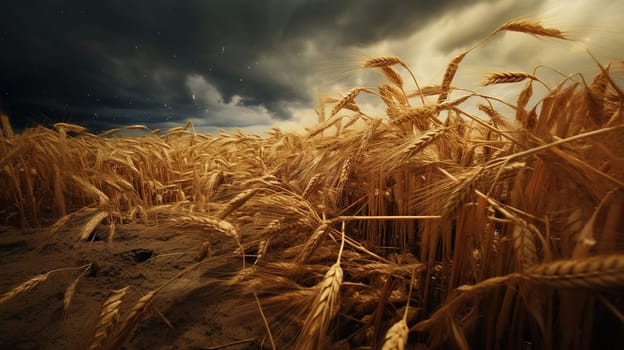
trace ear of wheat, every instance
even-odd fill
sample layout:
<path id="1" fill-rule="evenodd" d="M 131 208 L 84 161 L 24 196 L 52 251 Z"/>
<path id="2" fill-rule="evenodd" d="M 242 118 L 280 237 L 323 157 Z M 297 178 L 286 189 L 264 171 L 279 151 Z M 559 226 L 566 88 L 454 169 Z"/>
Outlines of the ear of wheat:
<path id="1" fill-rule="evenodd" d="M 439 104 L 445 101 L 448 97 L 449 91 L 450 93 L 451 84 L 457 72 L 459 65 L 464 58 L 467 54 L 467 51 L 455 57 L 449 64 L 448 64 L 444 74 L 443 79 L 441 83 L 441 93 L 439 94 L 437 102 Z"/>
<path id="2" fill-rule="evenodd" d="M 339 299 L 340 289 L 343 278 L 343 270 L 338 262 L 329 268 L 322 281 L 316 286 L 317 292 L 308 315 L 305 320 L 299 337 L 297 341 L 296 349 L 305 349 L 316 350 L 325 348 L 326 344 L 326 337 L 329 326 L 339 309 Z"/>
<path id="3" fill-rule="evenodd" d="M 329 222 L 324 222 L 318 227 L 308 239 L 301 250 L 299 255 L 296 260 L 299 263 L 305 263 L 310 257 L 321 243 L 326 233 L 330 228 Z"/>
<path id="4" fill-rule="evenodd" d="M 83 271 L 79 275 L 67 288 L 64 294 L 63 301 L 63 319 L 67 319 L 69 311 L 69 308 L 71 304 L 76 288 L 80 280 L 91 268 L 93 264 L 89 264 L 84 267 Z"/>
<path id="5" fill-rule="evenodd" d="M 408 340 L 409 331 L 407 323 L 407 318 L 416 274 L 420 269 L 420 263 L 416 269 L 412 270 L 409 289 L 407 296 L 407 301 L 403 315 L 400 321 L 397 322 L 390 327 L 386 333 L 383 345 L 382 346 L 382 350 L 404 350 Z"/>
<path id="6" fill-rule="evenodd" d="M 84 225 L 81 230 L 80 236 L 80 240 L 84 240 L 88 239 L 91 234 L 96 227 L 110 214 L 104 211 L 100 211 L 91 216 L 91 217 Z"/>
<path id="7" fill-rule="evenodd" d="M 112 291 L 109 296 L 104 302 L 96 326 L 95 333 L 88 348 L 90 350 L 102 349 L 106 346 L 118 324 L 120 317 L 120 307 L 124 297 L 131 287 L 126 287 Z"/>
<path id="8" fill-rule="evenodd" d="M 523 81 L 527 79 L 534 80 L 540 80 L 536 76 L 528 73 L 522 72 L 498 72 L 496 73 L 490 73 L 486 75 L 485 80 L 481 82 L 481 85 L 486 86 L 495 84 L 510 83 L 514 83 Z"/>
<path id="9" fill-rule="evenodd" d="M 546 28 L 541 25 L 538 20 L 524 19 L 516 19 L 507 22 L 498 28 L 495 32 L 502 31 L 511 31 L 524 33 L 539 36 L 551 37 L 559 39 L 567 40 L 565 33 L 557 29 L 553 28 Z"/>
<path id="10" fill-rule="evenodd" d="M 140 298 L 130 311 L 119 328 L 112 336 L 109 344 L 104 349 L 108 350 L 119 349 L 125 340 L 132 334 L 139 323 L 146 315 L 152 303 L 153 299 L 157 292 L 157 289 L 146 294 Z"/>
<path id="11" fill-rule="evenodd" d="M 381 67 L 380 70 L 383 75 L 392 83 L 398 87 L 399 89 L 403 89 L 403 84 L 404 82 L 402 77 L 391 67 Z"/>
<path id="12" fill-rule="evenodd" d="M 224 219 L 235 210 L 241 206 L 255 195 L 259 190 L 258 188 L 250 188 L 240 193 L 226 204 L 222 211 L 218 215 L 218 219 Z"/>
<path id="13" fill-rule="evenodd" d="M 0 305 L 10 300 L 19 295 L 27 292 L 39 284 L 45 281 L 49 277 L 49 273 L 45 273 L 47 274 L 42 274 L 36 275 L 16 287 L 5 293 L 0 296 Z"/>
<path id="14" fill-rule="evenodd" d="M 387 331 L 382 348 L 382 350 L 404 350 L 406 345 L 409 331 L 405 318 L 397 322 Z"/>
<path id="15" fill-rule="evenodd" d="M 376 68 L 389 67 L 393 65 L 400 64 L 404 64 L 400 57 L 394 56 L 383 56 L 377 57 L 367 59 L 362 65 L 363 68 Z"/>
<path id="16" fill-rule="evenodd" d="M 361 88 L 356 88 L 352 89 L 340 100 L 335 104 L 331 112 L 330 117 L 334 116 L 336 114 L 348 104 L 354 101 L 355 98 L 362 92 L 372 93 L 369 89 L 360 87 Z"/>

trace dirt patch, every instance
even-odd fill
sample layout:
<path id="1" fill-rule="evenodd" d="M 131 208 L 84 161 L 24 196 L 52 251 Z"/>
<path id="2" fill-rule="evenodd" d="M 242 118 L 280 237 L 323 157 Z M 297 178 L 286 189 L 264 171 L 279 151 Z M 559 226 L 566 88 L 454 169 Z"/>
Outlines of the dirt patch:
<path id="1" fill-rule="evenodd" d="M 97 239 L 78 243 L 75 230 L 67 229 L 51 238 L 42 230 L 20 231 L 6 227 L 0 228 L 0 292 L 8 291 L 34 276 L 56 269 L 89 265 L 89 269 L 78 282 L 67 313 L 62 309 L 66 289 L 80 275 L 81 270 L 59 271 L 27 292 L 17 295 L 0 306 L 0 345 L 2 349 L 86 349 L 94 336 L 96 323 L 104 301 L 112 290 L 132 286 L 121 310 L 123 317 L 142 295 L 158 287 L 196 262 L 197 249 L 202 238 L 183 232 L 169 232 L 157 226 L 126 225 L 118 228 L 114 240 Z M 242 323 L 237 317 L 241 303 L 240 297 L 227 292 L 218 280 L 235 273 L 241 264 L 241 260 L 214 255 L 197 269 L 182 276 L 160 291 L 155 298 L 152 309 L 125 343 L 124 349 L 201 349 L 244 341 L 227 349 L 261 349 L 265 331 L 258 317 Z M 162 318 L 170 321 L 171 327 Z M 233 247 L 223 247 L 223 251 Z"/>

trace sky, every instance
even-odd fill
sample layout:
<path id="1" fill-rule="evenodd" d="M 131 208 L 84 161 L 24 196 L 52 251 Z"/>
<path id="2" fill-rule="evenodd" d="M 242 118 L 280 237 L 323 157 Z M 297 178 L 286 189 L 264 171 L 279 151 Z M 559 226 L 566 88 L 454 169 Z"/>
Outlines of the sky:
<path id="1" fill-rule="evenodd" d="M 542 64 L 566 74 L 581 72 L 591 77 L 597 70 L 585 49 L 589 49 L 604 64 L 624 57 L 624 25 L 620 24 L 624 6 L 623 0 L 384 0 L 238 0 L 218 1 L 208 0 L 168 1 L 162 0 L 54 1 L 3 1 L 0 9 L 0 111 L 8 114 L 15 128 L 60 122 L 77 123 L 97 132 L 132 124 L 143 124 L 152 129 L 180 126 L 191 119 L 196 130 L 207 132 L 240 128 L 255 133 L 261 133 L 273 127 L 296 131 L 316 124 L 315 109 L 319 96 L 337 96 L 355 86 L 375 87 L 381 80 L 381 75 L 359 68 L 365 58 L 383 55 L 399 55 L 413 70 L 420 85 L 438 84 L 449 61 L 506 21 L 515 18 L 537 18 L 546 26 L 555 27 L 567 33 L 574 41 L 562 42 L 513 33 L 502 33 L 469 55 L 460 66 L 454 85 L 478 87 L 484 73 L 492 71 L 530 71 Z M 374 113 L 382 113 L 374 101 L 363 99 L 360 103 Z M 552 74 L 547 68 L 537 73 Z"/>

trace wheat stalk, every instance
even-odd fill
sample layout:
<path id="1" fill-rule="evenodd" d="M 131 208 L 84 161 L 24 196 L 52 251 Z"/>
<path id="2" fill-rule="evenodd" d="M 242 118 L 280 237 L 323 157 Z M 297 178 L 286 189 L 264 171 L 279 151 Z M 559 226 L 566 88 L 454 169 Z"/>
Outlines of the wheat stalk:
<path id="1" fill-rule="evenodd" d="M 443 215 L 447 215 L 450 214 L 465 203 L 467 199 L 475 189 L 478 183 L 486 172 L 486 168 L 482 167 L 463 175 L 456 180 L 456 186 L 445 201 L 442 210 Z"/>
<path id="2" fill-rule="evenodd" d="M 99 211 L 92 216 L 83 226 L 80 232 L 81 232 L 79 237 L 80 241 L 88 239 L 93 231 L 102 221 L 105 218 L 110 214 L 105 211 Z"/>
<path id="3" fill-rule="evenodd" d="M 448 64 L 444 74 L 443 79 L 441 83 L 441 93 L 439 94 L 437 102 L 439 104 L 445 101 L 448 97 L 450 90 L 451 84 L 458 69 L 460 63 L 467 54 L 469 52 L 465 52 L 455 57 L 455 58 Z"/>
<path id="4" fill-rule="evenodd" d="M 316 174 L 311 178 L 310 179 L 304 190 L 301 194 L 302 198 L 308 198 L 311 193 L 315 188 L 317 184 L 319 181 L 321 175 L 320 174 Z"/>
<path id="5" fill-rule="evenodd" d="M 92 264 L 88 264 L 75 280 L 69 285 L 64 294 L 63 303 L 63 315 L 64 319 L 67 319 L 70 305 L 78 283 L 83 276 L 92 268 Z"/>
<path id="6" fill-rule="evenodd" d="M 442 93 L 443 93 L 443 89 L 441 85 L 432 85 L 428 86 L 425 86 L 418 90 L 407 93 L 407 97 L 411 98 L 417 96 L 429 96 L 438 95 Z M 452 89 L 454 87 L 448 87 Z"/>
<path id="7" fill-rule="evenodd" d="M 238 232 L 234 225 L 227 221 L 208 216 L 185 214 L 174 219 L 174 226 L 190 228 L 195 227 L 208 231 L 217 232 L 227 237 L 232 238 L 238 241 L 240 237 Z"/>
<path id="8" fill-rule="evenodd" d="M 50 273 L 49 271 L 48 273 L 36 275 L 11 290 L 6 292 L 0 296 L 0 305 L 8 301 L 21 294 L 25 293 L 44 281 L 49 277 Z"/>
<path id="9" fill-rule="evenodd" d="M 420 90 L 418 82 L 415 76 L 407 64 L 404 63 L 399 57 L 395 56 L 383 56 L 381 57 L 371 58 L 364 62 L 363 67 L 368 68 L 372 67 L 379 68 L 388 68 L 393 65 L 399 64 L 405 68 L 408 72 L 412 78 L 415 84 L 417 89 Z M 396 84 L 400 87 L 402 87 L 402 78 L 391 71 L 384 72 L 382 69 L 382 73 L 388 77 L 390 81 Z M 420 98 L 423 105 L 425 104 L 424 96 L 420 94 Z"/>
<path id="10" fill-rule="evenodd" d="M 486 113 L 490 118 L 490 122 L 493 127 L 497 129 L 501 126 L 508 130 L 509 125 L 504 116 L 502 115 L 490 105 L 478 104 L 478 109 Z M 494 130 L 488 130 L 488 135 L 490 135 Z"/>
<path id="11" fill-rule="evenodd" d="M 391 121 L 396 124 L 401 124 L 410 121 L 419 124 L 426 124 L 433 119 L 436 113 L 440 110 L 439 105 L 427 105 L 423 106 L 400 109 L 396 115 L 391 116 Z"/>
<path id="12" fill-rule="evenodd" d="M 106 205 L 110 203 L 110 198 L 103 192 L 94 185 L 90 183 L 86 180 L 76 175 L 72 175 L 72 178 L 79 186 L 84 192 L 98 198 L 100 205 Z"/>
<path id="13" fill-rule="evenodd" d="M 551 37 L 560 39 L 567 40 L 565 33 L 557 29 L 553 28 L 546 28 L 541 25 L 538 20 L 524 19 L 515 19 L 507 22 L 498 28 L 494 33 L 501 31 L 511 31 L 524 33 L 539 36 Z"/>
<path id="14" fill-rule="evenodd" d="M 392 108 L 396 106 L 395 100 L 393 95 L 391 91 L 390 90 L 390 85 L 386 84 L 381 84 L 378 86 L 378 90 L 379 96 L 382 100 L 388 107 L 388 108 Z"/>
<path id="15" fill-rule="evenodd" d="M 311 311 L 306 317 L 296 344 L 296 349 L 312 349 L 319 350 L 324 348 L 325 337 L 330 323 L 337 313 L 340 307 L 339 299 L 340 295 L 340 289 L 343 281 L 344 273 L 340 264 L 344 248 L 346 222 L 342 220 L 342 239 L 336 262 L 329 268 L 321 282 L 314 287 L 318 291 L 314 300 Z"/>
<path id="16" fill-rule="evenodd" d="M 408 144 L 408 145 L 402 153 L 403 153 L 402 159 L 408 159 L 412 157 L 434 142 L 438 138 L 446 132 L 449 128 L 436 128 L 438 129 L 433 129 L 427 132 Z"/>
<path id="17" fill-rule="evenodd" d="M 321 223 L 314 232 L 308 239 L 305 243 L 301 251 L 296 260 L 296 262 L 301 264 L 306 263 L 309 258 L 320 244 L 325 234 L 330 227 L 330 221 Z"/>
<path id="18" fill-rule="evenodd" d="M 407 343 L 409 333 L 409 329 L 407 323 L 407 318 L 411 296 L 413 288 L 415 276 L 417 270 L 413 270 L 410 281 L 410 286 L 407 298 L 407 302 L 405 308 L 403 316 L 400 320 L 391 326 L 386 333 L 383 344 L 381 350 L 404 350 Z"/>
<path id="19" fill-rule="evenodd" d="M 259 242 L 258 247 L 256 258 L 254 265 L 256 265 L 266 254 L 271 241 L 271 239 L 264 239 Z"/>
<path id="20" fill-rule="evenodd" d="M 624 255 L 614 254 L 616 255 L 602 255 L 581 259 L 562 260 L 535 266 L 525 271 L 522 277 L 530 282 L 543 284 L 555 287 L 596 289 L 597 288 L 620 288 L 624 287 Z"/>
<path id="21" fill-rule="evenodd" d="M 616 254 L 612 255 L 602 255 L 581 259 L 558 260 L 554 262 L 537 265 L 530 268 L 521 273 L 514 273 L 498 277 L 489 278 L 475 285 L 466 285 L 458 287 L 457 290 L 472 296 L 479 294 L 512 282 L 526 281 L 533 284 L 539 284 L 559 288 L 585 288 L 589 289 L 604 288 L 621 288 L 624 284 L 624 255 Z"/>
<path id="22" fill-rule="evenodd" d="M 344 162 L 341 168 L 339 176 L 337 185 L 336 186 L 336 191 L 339 196 L 342 193 L 351 173 L 352 164 L 352 160 L 349 156 Z"/>
<path id="23" fill-rule="evenodd" d="M 409 330 L 405 317 L 399 321 L 392 325 L 388 330 L 385 336 L 383 346 L 380 348 L 383 350 L 404 350 L 407 342 Z"/>
<path id="24" fill-rule="evenodd" d="M 521 267 L 520 270 L 522 270 L 537 265 L 539 261 L 535 239 L 531 231 L 524 222 L 518 222 L 514 227 L 512 233 L 513 244 L 516 257 L 518 262 Z"/>
<path id="25" fill-rule="evenodd" d="M 84 133 L 88 130 L 85 127 L 74 124 L 58 122 L 60 123 L 54 123 L 53 128 L 57 130 L 59 133 L 64 134 L 69 131 L 72 132 L 80 133 Z"/>
<path id="26" fill-rule="evenodd" d="M 421 321 L 412 327 L 411 330 L 423 331 L 432 327 L 447 317 L 453 317 L 449 315 L 456 310 L 461 304 L 470 299 L 506 285 L 512 284 L 524 281 L 533 285 L 544 285 L 559 288 L 583 288 L 594 290 L 598 288 L 603 289 L 616 289 L 624 287 L 624 254 L 596 256 L 582 259 L 561 260 L 534 266 L 524 271 L 490 278 L 482 281 L 475 285 L 463 285 L 456 288 L 458 294 L 447 302 L 426 320 Z"/>
<path id="27" fill-rule="evenodd" d="M 146 315 L 149 308 L 152 304 L 153 299 L 158 290 L 153 290 L 141 297 L 133 307 L 121 325 L 119 329 L 111 338 L 109 345 L 104 348 L 108 350 L 119 349 L 125 340 L 134 330 L 138 325 L 139 321 Z"/>
<path id="28" fill-rule="evenodd" d="M 422 271 L 426 267 L 422 263 L 406 264 L 386 263 L 380 262 L 374 262 L 366 264 L 357 266 L 352 272 L 358 277 L 363 276 L 367 276 L 375 274 L 396 275 L 409 275 L 415 271 L 418 272 Z"/>
<path id="29" fill-rule="evenodd" d="M 241 243 L 239 232 L 234 225 L 227 221 L 207 216 L 203 216 L 186 214 L 183 216 L 179 217 L 174 220 L 174 225 L 178 227 L 197 227 L 210 232 L 217 232 L 222 234 L 227 237 L 231 238 L 235 241 L 242 256 L 242 266 L 245 267 L 245 250 Z M 200 251 L 200 258 L 204 253 Z"/>
<path id="30" fill-rule="evenodd" d="M 517 109 L 521 109 L 525 108 L 529 101 L 533 93 L 533 87 L 532 80 L 528 81 L 525 87 L 518 96 L 517 103 Z"/>
<path id="31" fill-rule="evenodd" d="M 262 318 L 269 337 L 270 342 L 272 346 L 272 349 L 275 350 L 276 348 L 272 333 L 267 319 L 262 309 L 262 307 L 259 298 L 258 298 L 256 293 L 254 292 L 253 294 L 255 299 L 258 306 L 259 312 Z"/>
<path id="32" fill-rule="evenodd" d="M 379 68 L 381 72 L 386 78 L 400 89 L 404 88 L 403 87 L 403 83 L 404 83 L 402 78 L 393 68 L 389 67 L 383 67 Z"/>
<path id="33" fill-rule="evenodd" d="M 377 68 L 388 67 L 394 65 L 399 64 L 403 65 L 404 64 L 400 57 L 394 56 L 383 56 L 379 57 L 375 57 L 365 60 L 362 64 L 362 68 Z"/>
<path id="34" fill-rule="evenodd" d="M 104 131 L 96 135 L 101 138 L 109 136 L 117 133 L 121 131 L 123 129 L 119 128 L 115 128 Z"/>
<path id="35" fill-rule="evenodd" d="M 226 204 L 225 206 L 217 216 L 220 219 L 224 219 L 235 210 L 241 206 L 255 195 L 259 190 L 258 188 L 250 188 L 240 193 Z"/>
<path id="36" fill-rule="evenodd" d="M 340 289 L 343 279 L 343 271 L 339 263 L 335 263 L 328 270 L 320 284 L 316 286 L 318 292 L 312 305 L 312 309 L 306 318 L 302 329 L 299 343 L 297 349 L 318 349 L 322 348 L 322 339 L 324 338 L 330 323 L 338 311 L 339 306 L 338 301 Z"/>
<path id="37" fill-rule="evenodd" d="M 125 287 L 117 290 L 113 290 L 103 304 L 96 326 L 94 335 L 88 348 L 90 350 L 103 349 L 113 333 L 120 319 L 120 309 L 123 298 L 130 288 L 129 285 Z"/>
<path id="38" fill-rule="evenodd" d="M 408 99 L 403 90 L 395 86 L 386 84 L 382 84 L 384 85 L 380 85 L 380 87 L 383 87 L 384 93 L 388 95 L 392 98 L 397 101 L 399 105 L 404 106 L 409 106 L 409 104 Z"/>
<path id="39" fill-rule="evenodd" d="M 64 294 L 63 301 L 63 318 L 65 321 L 68 317 L 69 313 L 69 308 L 71 304 L 75 290 L 80 278 L 83 276 L 79 275 L 67 288 Z"/>
<path id="40" fill-rule="evenodd" d="M 490 85 L 506 83 L 514 83 L 523 81 L 527 79 L 534 80 L 540 80 L 535 75 L 523 72 L 495 72 L 493 73 L 488 73 L 485 78 L 481 83 L 482 86 L 486 86 Z"/>
<path id="41" fill-rule="evenodd" d="M 331 112 L 330 117 L 332 117 L 336 114 L 348 104 L 349 104 L 354 101 L 358 94 L 362 92 L 372 93 L 369 89 L 360 87 L 358 88 L 354 88 L 349 91 L 343 98 L 336 103 Z"/>
<path id="42" fill-rule="evenodd" d="M 68 214 L 65 215 L 60 218 L 53 224 L 46 229 L 48 236 L 52 236 L 54 235 L 61 229 L 73 218 L 80 212 L 81 213 L 85 211 L 91 211 L 92 208 L 84 208 L 75 212 Z"/>

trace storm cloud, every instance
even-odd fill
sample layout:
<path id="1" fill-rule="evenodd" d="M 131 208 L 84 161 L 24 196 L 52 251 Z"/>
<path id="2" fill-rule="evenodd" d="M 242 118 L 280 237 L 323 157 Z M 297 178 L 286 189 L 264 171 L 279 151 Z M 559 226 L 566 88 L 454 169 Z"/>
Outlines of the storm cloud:
<path id="1" fill-rule="evenodd" d="M 18 127 L 58 121 L 77 122 L 97 131 L 127 124 L 142 123 L 154 128 L 178 124 L 192 118 L 197 126 L 209 128 L 252 127 L 268 127 L 276 123 L 297 120 L 296 111 L 313 108 L 316 77 L 333 54 L 355 49 L 366 53 L 382 46 L 393 51 L 382 54 L 399 54 L 414 57 L 419 49 L 450 55 L 455 50 L 476 40 L 505 20 L 515 17 L 537 7 L 539 1 L 418 1 L 328 0 L 132 1 L 93 1 L 21 1 L 2 4 L 0 14 L 0 108 L 10 115 L 12 123 Z M 490 11 L 465 16 L 480 6 Z M 418 43 L 418 34 L 430 33 Z M 432 36 L 443 40 L 431 41 Z"/>

